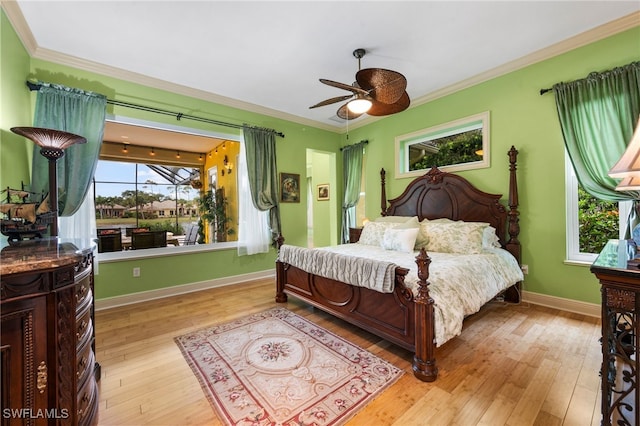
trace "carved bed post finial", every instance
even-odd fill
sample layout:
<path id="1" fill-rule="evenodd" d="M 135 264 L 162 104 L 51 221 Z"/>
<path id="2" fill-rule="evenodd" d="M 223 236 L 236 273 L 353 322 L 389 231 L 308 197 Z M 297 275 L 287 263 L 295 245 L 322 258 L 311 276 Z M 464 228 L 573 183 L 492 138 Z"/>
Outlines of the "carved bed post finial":
<path id="1" fill-rule="evenodd" d="M 387 203 L 385 185 L 385 179 L 386 173 L 383 167 L 380 172 L 381 186 L 381 216 L 385 216 L 386 214 L 387 207 Z"/>
<path id="2" fill-rule="evenodd" d="M 508 226 L 509 240 L 507 243 L 507 248 L 516 258 L 519 263 L 521 262 L 521 256 L 520 243 L 518 239 L 520 230 L 519 223 L 519 214 L 518 207 L 519 203 L 518 196 L 518 190 L 516 174 L 517 166 L 517 159 L 518 151 L 513 145 L 508 152 L 509 160 L 510 179 L 509 184 L 509 199 L 508 203 L 510 209 L 508 213 Z"/>
<path id="3" fill-rule="evenodd" d="M 418 293 L 415 299 L 415 354 L 413 360 L 413 367 L 414 375 L 421 380 L 429 382 L 436 380 L 438 372 L 435 357 L 435 325 L 433 320 L 424 322 L 424 318 L 434 318 L 434 300 L 430 297 L 428 287 L 429 267 L 431 260 L 423 246 L 416 258 L 416 263 L 418 267 L 419 288 Z"/>

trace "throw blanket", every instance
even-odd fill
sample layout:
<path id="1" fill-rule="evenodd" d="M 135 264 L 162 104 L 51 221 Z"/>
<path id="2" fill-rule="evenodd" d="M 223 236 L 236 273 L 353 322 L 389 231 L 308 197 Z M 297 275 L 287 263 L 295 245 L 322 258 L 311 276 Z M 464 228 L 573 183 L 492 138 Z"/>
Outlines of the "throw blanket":
<path id="1" fill-rule="evenodd" d="M 281 262 L 289 264 L 312 274 L 385 293 L 393 293 L 395 278 L 395 263 L 353 256 L 348 256 L 323 250 L 299 247 L 284 244 L 280 247 L 279 258 Z"/>

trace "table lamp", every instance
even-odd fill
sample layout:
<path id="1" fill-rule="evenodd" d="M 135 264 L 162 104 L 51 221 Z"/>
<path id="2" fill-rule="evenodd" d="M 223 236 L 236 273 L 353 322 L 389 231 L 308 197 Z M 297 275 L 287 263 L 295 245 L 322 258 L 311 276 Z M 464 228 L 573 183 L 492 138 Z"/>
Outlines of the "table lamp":
<path id="1" fill-rule="evenodd" d="M 54 214 L 54 218 L 50 230 L 50 236 L 54 237 L 58 237 L 58 205 L 57 160 L 64 156 L 64 150 L 70 146 L 76 144 L 85 143 L 88 141 L 84 137 L 70 133 L 54 129 L 30 127 L 14 127 L 9 130 L 15 133 L 31 140 L 41 148 L 39 153 L 49 161 L 49 195 L 50 209 Z"/>

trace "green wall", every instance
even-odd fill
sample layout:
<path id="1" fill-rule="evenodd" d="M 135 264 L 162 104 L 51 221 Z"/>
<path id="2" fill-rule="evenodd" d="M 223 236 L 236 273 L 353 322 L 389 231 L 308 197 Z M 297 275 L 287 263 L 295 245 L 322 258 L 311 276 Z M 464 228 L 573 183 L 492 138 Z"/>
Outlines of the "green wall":
<path id="1" fill-rule="evenodd" d="M 489 169 L 474 170 L 459 173 L 487 192 L 508 194 L 508 159 L 506 153 L 512 144 L 519 150 L 518 165 L 519 205 L 523 264 L 529 264 L 529 274 L 525 277 L 524 290 L 553 296 L 594 303 L 600 303 L 599 285 L 587 266 L 565 265 L 565 228 L 564 147 L 552 92 L 541 96 L 538 91 L 561 81 L 569 81 L 586 77 L 591 71 L 601 71 L 640 60 L 640 26 L 625 32 L 436 100 L 353 131 L 350 140 L 368 139 L 366 184 L 367 190 L 366 209 L 369 219 L 379 216 L 378 170 L 383 166 L 387 171 L 387 197 L 391 198 L 399 196 L 409 179 L 393 179 L 394 161 L 394 137 L 485 111 L 490 111 L 491 165 Z"/>
<path id="2" fill-rule="evenodd" d="M 32 124 L 31 106 L 29 101 L 30 97 L 25 85 L 25 77 L 29 72 L 30 58 L 13 29 L 3 10 L 0 14 L 0 170 L 1 174 L 0 188 L 12 187 L 19 188 L 22 182 L 28 184 L 30 180 L 30 164 L 31 152 L 33 144 L 10 131 L 10 127 L 21 126 L 27 126 Z"/>
<path id="3" fill-rule="evenodd" d="M 342 182 L 340 147 L 367 138 L 366 215 L 371 219 L 379 215 L 379 171 L 382 166 L 387 170 L 387 198 L 397 197 L 409 180 L 393 178 L 395 136 L 411 132 L 485 111 L 490 111 L 491 147 L 491 168 L 460 173 L 485 191 L 506 194 L 508 186 L 507 151 L 512 144 L 520 151 L 518 162 L 520 198 L 520 239 L 523 245 L 523 263 L 529 264 L 530 272 L 525 279 L 524 290 L 586 302 L 599 303 L 599 285 L 587 267 L 565 264 L 565 220 L 564 149 L 552 93 L 540 97 L 539 90 L 558 82 L 582 78 L 592 71 L 601 71 L 640 59 L 640 27 L 622 33 L 383 119 L 350 131 L 347 136 L 148 87 L 28 57 L 2 11 L 2 41 L 0 86 L 2 90 L 0 187 L 19 184 L 19 180 L 28 180 L 30 148 L 8 132 L 11 126 L 29 124 L 35 95 L 28 93 L 24 85 L 25 78 L 35 78 L 103 93 L 109 98 L 153 106 L 231 122 L 269 127 L 285 133 L 286 139 L 278 139 L 277 151 L 279 171 L 300 174 L 302 184 L 306 178 L 306 149 L 336 153 L 336 182 Z M 164 258 L 132 260 L 100 264 L 96 284 L 96 297 L 101 298 L 271 269 L 275 258 L 274 250 L 267 255 L 237 257 L 234 249 L 214 252 L 178 255 L 170 263 Z M 283 231 L 287 243 L 306 246 L 306 191 L 301 191 L 301 202 L 281 204 Z M 175 119 L 144 112 L 110 107 L 109 113 L 135 118 L 175 124 Z M 204 123 L 190 122 L 188 126 L 231 134 L 233 129 L 215 127 Z M 141 266 L 142 276 L 133 280 L 131 276 L 132 266 Z M 334 233 L 329 222 L 315 231 Z M 340 191 L 333 190 L 331 196 L 342 197 Z"/>

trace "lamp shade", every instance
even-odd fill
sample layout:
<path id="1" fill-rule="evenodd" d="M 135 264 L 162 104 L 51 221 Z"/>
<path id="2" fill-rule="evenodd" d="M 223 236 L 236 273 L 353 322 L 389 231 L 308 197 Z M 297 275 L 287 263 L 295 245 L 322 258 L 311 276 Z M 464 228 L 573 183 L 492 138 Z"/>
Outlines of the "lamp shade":
<path id="1" fill-rule="evenodd" d="M 84 137 L 63 131 L 53 129 L 30 127 L 14 127 L 10 130 L 17 134 L 25 137 L 31 140 L 39 146 L 43 148 L 51 148 L 63 150 L 74 144 L 85 143 L 88 141 Z"/>
<path id="2" fill-rule="evenodd" d="M 364 96 L 358 95 L 355 99 L 351 101 L 347 104 L 347 108 L 354 114 L 361 114 L 367 112 L 371 108 L 372 104 L 371 100 Z"/>
<path id="3" fill-rule="evenodd" d="M 622 156 L 616 164 L 612 167 L 608 173 L 610 177 L 623 179 L 615 189 L 621 191 L 640 189 L 640 119 L 639 119 L 634 133 L 631 140 Z"/>

